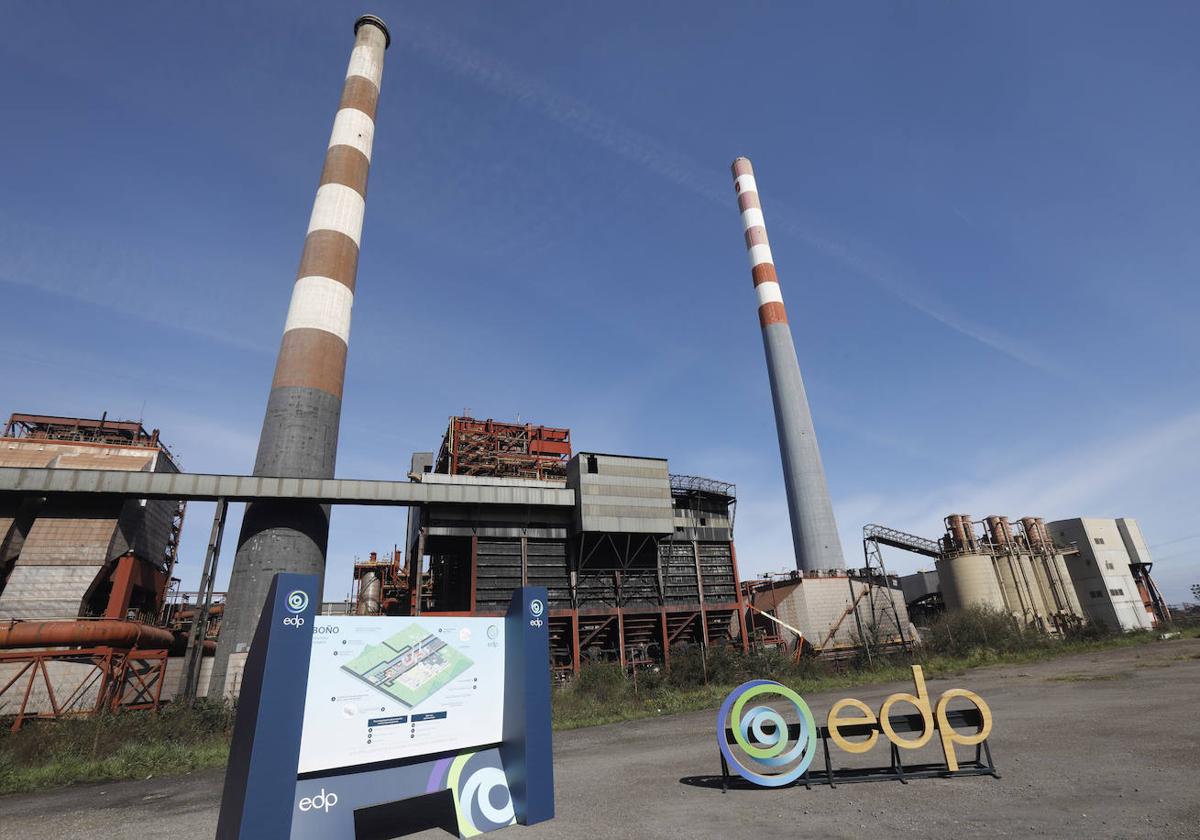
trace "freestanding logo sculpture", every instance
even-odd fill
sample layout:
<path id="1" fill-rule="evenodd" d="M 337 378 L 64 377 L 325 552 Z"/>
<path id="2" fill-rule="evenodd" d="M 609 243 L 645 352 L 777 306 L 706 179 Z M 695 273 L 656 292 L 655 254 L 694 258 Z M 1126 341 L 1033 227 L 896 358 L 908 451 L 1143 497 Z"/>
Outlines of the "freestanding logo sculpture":
<path id="1" fill-rule="evenodd" d="M 720 710 L 718 718 L 718 741 L 723 758 L 744 778 L 760 786 L 779 787 L 792 783 L 802 776 L 811 764 L 816 752 L 817 730 L 811 710 L 800 695 L 780 683 L 764 680 L 755 680 L 743 684 L 728 695 Z M 747 710 L 744 706 L 753 698 L 764 698 L 771 695 L 780 696 L 790 704 L 799 718 L 799 732 L 792 749 L 786 749 L 789 742 L 789 727 L 782 715 L 770 706 L 756 705 Z M 725 723 L 728 719 L 735 742 L 748 757 L 778 772 L 770 774 L 757 773 L 738 760 L 725 736 Z M 767 724 L 771 724 L 771 731 L 767 731 Z"/>
<path id="2" fill-rule="evenodd" d="M 717 740 L 721 756 L 723 787 L 727 787 L 730 769 L 756 786 L 781 787 L 801 780 L 807 785 L 814 781 L 808 774 L 816 754 L 818 737 L 824 746 L 824 775 L 815 781 L 855 780 L 957 775 L 997 775 L 987 741 L 992 729 L 992 714 L 986 702 L 974 692 L 959 688 L 947 689 L 932 706 L 921 666 L 913 665 L 914 693 L 897 692 L 884 699 L 877 714 L 861 700 L 846 697 L 832 704 L 824 726 L 817 726 L 809 706 L 798 693 L 777 682 L 756 679 L 735 688 L 722 703 L 717 720 Z M 883 769 L 835 771 L 830 754 L 829 741 L 846 753 L 865 754 L 878 744 L 881 734 L 890 744 L 891 766 Z M 945 762 L 906 765 L 899 751 L 920 749 L 929 742 L 937 732 Z M 975 760 L 961 763 L 955 751 L 956 746 L 975 746 Z M 969 702 L 973 708 L 951 711 L 949 705 L 955 699 Z M 916 714 L 894 714 L 892 710 L 902 703 L 915 708 Z M 781 705 L 789 707 L 787 715 L 774 707 Z M 975 732 L 959 731 L 963 727 L 975 727 Z M 787 723 L 787 717 L 796 717 L 797 723 Z"/>

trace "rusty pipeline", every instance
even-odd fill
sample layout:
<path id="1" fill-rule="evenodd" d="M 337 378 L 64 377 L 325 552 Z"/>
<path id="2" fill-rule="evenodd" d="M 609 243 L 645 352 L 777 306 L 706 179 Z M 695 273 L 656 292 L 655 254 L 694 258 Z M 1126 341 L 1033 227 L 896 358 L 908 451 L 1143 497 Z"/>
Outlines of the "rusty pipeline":
<path id="1" fill-rule="evenodd" d="M 0 648 L 20 648 L 94 646 L 156 650 L 169 648 L 174 641 L 174 636 L 169 630 L 133 621 L 100 619 L 87 620 L 16 621 L 0 627 Z"/>

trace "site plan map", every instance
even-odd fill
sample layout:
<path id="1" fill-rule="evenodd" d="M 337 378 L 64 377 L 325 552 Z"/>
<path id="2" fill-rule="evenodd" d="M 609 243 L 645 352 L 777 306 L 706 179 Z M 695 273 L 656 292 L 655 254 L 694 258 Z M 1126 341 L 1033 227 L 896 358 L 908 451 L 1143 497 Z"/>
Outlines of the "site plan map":
<path id="1" fill-rule="evenodd" d="M 314 618 L 298 772 L 305 773 L 401 759 L 498 743 L 502 739 L 505 647 L 505 619 L 498 617 L 450 616 L 318 616 Z"/>
<path id="2" fill-rule="evenodd" d="M 379 644 L 369 646 L 342 668 L 382 692 L 410 707 L 415 706 L 430 697 L 471 666 L 472 661 L 438 637 L 415 625 L 410 625 Z"/>

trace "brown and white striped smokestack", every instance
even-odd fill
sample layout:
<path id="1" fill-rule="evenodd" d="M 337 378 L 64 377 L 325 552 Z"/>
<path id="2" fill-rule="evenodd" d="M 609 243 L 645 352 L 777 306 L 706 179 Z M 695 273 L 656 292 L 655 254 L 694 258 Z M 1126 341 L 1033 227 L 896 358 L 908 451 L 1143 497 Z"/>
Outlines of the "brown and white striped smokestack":
<path id="1" fill-rule="evenodd" d="M 354 23 L 355 41 L 324 162 L 287 315 L 254 468 L 255 476 L 331 478 L 334 472 L 347 351 L 369 171 L 384 58 L 391 37 L 382 19 L 366 14 Z M 328 533 L 328 508 L 308 503 L 257 503 L 247 506 L 229 586 L 229 591 L 209 694 L 222 697 L 231 655 L 248 649 L 274 573 L 289 572 L 323 575 Z"/>
<path id="2" fill-rule="evenodd" d="M 751 164 L 747 158 L 739 157 L 731 165 L 757 299 L 777 427 L 797 569 L 808 570 L 844 568 L 845 564 L 811 415 L 768 238 L 757 185 Z"/>

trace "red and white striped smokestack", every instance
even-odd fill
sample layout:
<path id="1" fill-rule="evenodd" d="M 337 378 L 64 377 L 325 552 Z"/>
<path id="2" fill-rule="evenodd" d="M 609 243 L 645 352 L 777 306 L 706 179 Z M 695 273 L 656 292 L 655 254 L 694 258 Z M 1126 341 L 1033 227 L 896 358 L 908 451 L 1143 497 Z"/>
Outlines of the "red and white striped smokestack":
<path id="1" fill-rule="evenodd" d="M 797 568 L 807 570 L 844 568 L 844 561 L 811 415 L 768 238 L 757 185 L 751 164 L 747 158 L 739 157 L 731 165 L 757 299 L 777 427 Z"/>
<path id="2" fill-rule="evenodd" d="M 374 15 L 364 15 L 354 23 L 355 39 L 312 210 L 270 392 L 254 470 L 257 477 L 333 478 L 348 344 L 368 180 L 385 51 L 391 40 L 385 23 Z M 223 697 L 230 654 L 248 649 L 273 576 L 277 571 L 323 575 L 328 533 L 328 507 L 303 503 L 254 503 L 247 507 L 239 539 L 210 687 L 210 696 Z"/>

